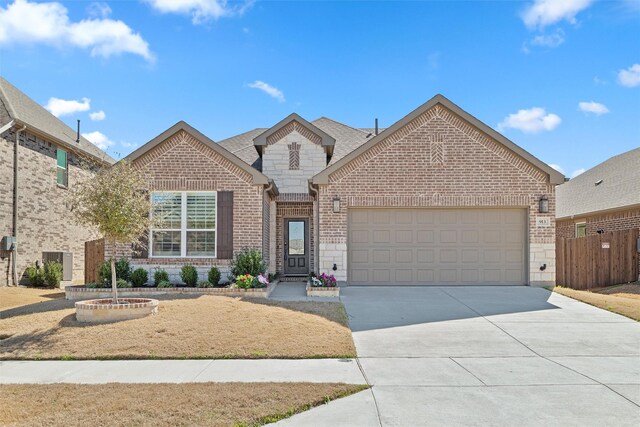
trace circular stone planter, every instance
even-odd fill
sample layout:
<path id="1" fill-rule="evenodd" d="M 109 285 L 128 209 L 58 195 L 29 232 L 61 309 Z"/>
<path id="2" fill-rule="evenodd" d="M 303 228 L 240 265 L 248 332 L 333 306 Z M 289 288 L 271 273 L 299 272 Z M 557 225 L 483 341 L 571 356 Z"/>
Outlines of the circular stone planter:
<path id="1" fill-rule="evenodd" d="M 157 314 L 159 301 L 154 299 L 140 298 L 118 298 L 118 304 L 113 304 L 111 299 L 99 299 L 80 301 L 75 303 L 77 321 L 85 323 L 97 323 L 110 322 L 135 319 Z"/>

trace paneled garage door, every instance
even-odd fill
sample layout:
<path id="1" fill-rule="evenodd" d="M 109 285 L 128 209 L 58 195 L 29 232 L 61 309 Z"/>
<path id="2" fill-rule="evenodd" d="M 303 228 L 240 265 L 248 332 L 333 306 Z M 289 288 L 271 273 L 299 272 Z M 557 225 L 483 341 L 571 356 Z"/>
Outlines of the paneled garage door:
<path id="1" fill-rule="evenodd" d="M 526 284 L 526 209 L 363 209 L 353 208 L 349 210 L 348 241 L 348 268 L 349 282 L 353 284 L 519 284 Z"/>

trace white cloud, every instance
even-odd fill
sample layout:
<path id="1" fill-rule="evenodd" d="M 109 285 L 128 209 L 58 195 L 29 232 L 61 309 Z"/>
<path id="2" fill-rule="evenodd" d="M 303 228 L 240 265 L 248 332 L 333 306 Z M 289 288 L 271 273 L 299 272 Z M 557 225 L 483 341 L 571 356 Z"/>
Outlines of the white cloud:
<path id="1" fill-rule="evenodd" d="M 280 102 L 285 102 L 285 98 L 283 92 L 277 88 L 270 85 L 262 81 L 256 80 L 256 81 L 248 85 L 248 87 L 258 89 L 262 91 Z"/>
<path id="2" fill-rule="evenodd" d="M 90 99 L 86 98 L 82 98 L 82 101 L 72 100 L 67 100 L 51 97 L 48 102 L 45 108 L 55 116 L 58 117 L 73 114 L 79 112 L 88 111 L 90 108 Z"/>
<path id="3" fill-rule="evenodd" d="M 582 168 L 575 170 L 571 175 L 571 179 L 572 179 L 585 172 L 585 169 L 583 168 Z"/>
<path id="4" fill-rule="evenodd" d="M 114 142 L 110 140 L 107 136 L 98 131 L 87 133 L 82 133 L 82 136 L 91 142 L 99 148 L 105 150 L 114 145 Z"/>
<path id="5" fill-rule="evenodd" d="M 226 17 L 237 15 L 241 15 L 254 4 L 254 0 L 249 0 L 233 5 L 226 0 L 144 0 L 153 8 L 161 13 L 173 13 L 185 15 L 191 15 L 193 24 L 201 24 L 211 20 Z"/>
<path id="6" fill-rule="evenodd" d="M 57 2 L 31 3 L 27 0 L 16 0 L 5 8 L 0 7 L 0 46 L 6 46 L 18 44 L 44 44 L 60 48 L 68 46 L 90 49 L 91 56 L 100 56 L 106 58 L 124 53 L 129 53 L 141 56 L 149 61 L 153 61 L 154 57 L 150 50 L 148 44 L 139 33 L 134 33 L 132 29 L 122 21 L 105 18 L 97 18 L 87 19 L 76 22 L 70 22 L 67 9 L 61 4 Z M 111 12 L 102 7 L 102 13 Z"/>
<path id="7" fill-rule="evenodd" d="M 565 172 L 562 167 L 556 164 L 550 164 L 548 165 L 557 171 L 564 175 L 565 173 Z"/>
<path id="8" fill-rule="evenodd" d="M 93 112 L 89 113 L 89 116 L 92 121 L 101 121 L 105 119 L 106 117 L 106 115 L 104 111 L 100 110 L 101 111 Z"/>
<path id="9" fill-rule="evenodd" d="M 93 17 L 100 17 L 104 18 L 110 15 L 112 11 L 109 5 L 105 3 L 101 2 L 94 2 L 90 3 L 87 9 L 88 14 Z"/>
<path id="10" fill-rule="evenodd" d="M 539 35 L 534 37 L 531 41 L 531 45 L 536 46 L 540 46 L 544 47 L 555 48 L 561 45 L 565 40 L 564 35 L 564 31 L 558 29 L 555 33 L 548 35 Z"/>
<path id="11" fill-rule="evenodd" d="M 603 104 L 592 101 L 590 102 L 579 102 L 578 106 L 581 111 L 598 115 L 609 113 L 609 109 Z"/>
<path id="12" fill-rule="evenodd" d="M 640 64 L 634 64 L 627 69 L 619 71 L 618 76 L 618 82 L 622 85 L 628 87 L 635 87 L 640 85 Z"/>
<path id="13" fill-rule="evenodd" d="M 498 124 L 498 130 L 501 131 L 508 128 L 512 128 L 517 129 L 525 133 L 537 133 L 543 131 L 549 131 L 554 129 L 561 123 L 561 119 L 558 115 L 551 113 L 547 113 L 545 109 L 539 107 L 535 107 L 530 109 L 523 109 L 506 117 L 502 122 Z"/>
<path id="14" fill-rule="evenodd" d="M 587 8 L 592 4 L 593 0 L 536 0 L 525 9 L 521 15 L 523 21 L 528 28 L 543 28 L 549 25 L 554 24 L 560 21 L 565 20 L 572 24 L 576 24 L 576 15 L 583 10 Z"/>

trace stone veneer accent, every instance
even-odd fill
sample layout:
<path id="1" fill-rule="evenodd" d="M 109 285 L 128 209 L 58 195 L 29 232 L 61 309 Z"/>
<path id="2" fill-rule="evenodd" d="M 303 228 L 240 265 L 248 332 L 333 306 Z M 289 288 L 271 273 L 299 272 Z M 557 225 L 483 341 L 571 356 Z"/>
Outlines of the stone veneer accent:
<path id="1" fill-rule="evenodd" d="M 334 273 L 339 281 L 347 280 L 348 263 L 347 254 L 347 220 L 349 207 L 519 207 L 529 209 L 529 282 L 534 284 L 555 282 L 555 186 L 549 183 L 548 175 L 439 104 L 436 105 L 329 176 L 329 184 L 320 186 L 320 226 L 319 246 L 320 268 L 318 272 Z M 538 200 L 543 193 L 549 197 L 549 214 L 538 214 Z M 333 196 L 341 198 L 341 212 L 333 213 Z M 549 218 L 550 227 L 536 227 L 536 218 Z M 434 143 L 440 146 L 442 157 L 431 152 Z M 546 271 L 542 274 L 538 267 L 547 263 Z M 335 262 L 338 268 L 335 273 L 330 269 Z"/>
<path id="2" fill-rule="evenodd" d="M 301 133 L 304 128 L 299 125 L 295 130 L 288 125 L 270 137 L 262 157 L 262 172 L 275 181 L 280 193 L 308 193 L 308 179 L 325 168 L 327 163 L 325 149 L 318 143 L 311 139 L 308 131 Z M 291 168 L 290 146 L 296 145 L 298 152 L 298 168 Z"/>
<path id="3" fill-rule="evenodd" d="M 19 148 L 18 249 L 17 271 L 19 280 L 25 284 L 27 280 L 23 275 L 26 267 L 38 261 L 42 262 L 42 251 L 71 252 L 73 256 L 73 272 L 72 281 L 62 282 L 62 286 L 73 283 L 82 283 L 84 279 L 84 242 L 100 238 L 95 231 L 75 223 L 65 202 L 68 191 L 80 181 L 91 176 L 98 167 L 86 156 L 81 157 L 67 148 L 68 158 L 68 189 L 58 185 L 56 181 L 56 145 L 52 141 L 38 137 L 26 130 L 20 134 Z M 0 136 L 0 237 L 13 235 L 13 196 L 14 192 L 13 165 L 15 130 L 11 129 Z M 0 251 L 0 286 L 12 285 L 12 267 L 11 252 Z M 0 112 L 5 109 L 0 102 Z M 0 124 L 7 123 L 3 119 Z"/>

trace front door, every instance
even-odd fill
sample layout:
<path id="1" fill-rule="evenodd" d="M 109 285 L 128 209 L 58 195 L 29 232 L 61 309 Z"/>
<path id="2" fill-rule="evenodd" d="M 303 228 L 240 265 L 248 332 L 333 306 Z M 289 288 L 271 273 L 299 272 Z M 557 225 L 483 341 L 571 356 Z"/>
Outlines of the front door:
<path id="1" fill-rule="evenodd" d="M 284 228 L 284 274 L 291 275 L 307 275 L 309 272 L 309 238 L 308 219 L 285 219 Z"/>

